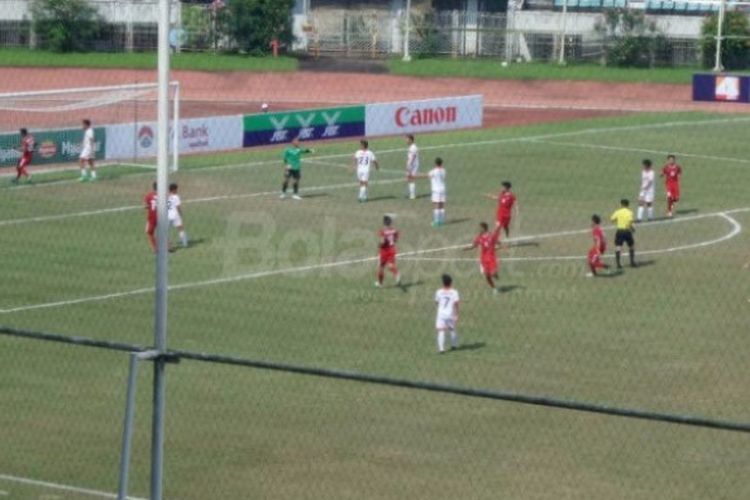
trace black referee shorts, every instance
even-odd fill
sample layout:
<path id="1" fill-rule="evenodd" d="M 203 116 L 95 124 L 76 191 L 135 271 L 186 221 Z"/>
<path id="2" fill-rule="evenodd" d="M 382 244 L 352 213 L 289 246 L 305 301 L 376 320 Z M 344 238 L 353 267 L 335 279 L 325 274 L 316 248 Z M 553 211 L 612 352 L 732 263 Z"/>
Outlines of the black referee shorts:
<path id="1" fill-rule="evenodd" d="M 286 179 L 292 178 L 298 181 L 301 177 L 301 171 L 287 168 L 284 175 Z"/>
<path id="2" fill-rule="evenodd" d="M 616 231 L 615 238 L 615 246 L 621 246 L 626 243 L 629 247 L 634 247 L 634 240 L 632 231 L 620 229 Z"/>

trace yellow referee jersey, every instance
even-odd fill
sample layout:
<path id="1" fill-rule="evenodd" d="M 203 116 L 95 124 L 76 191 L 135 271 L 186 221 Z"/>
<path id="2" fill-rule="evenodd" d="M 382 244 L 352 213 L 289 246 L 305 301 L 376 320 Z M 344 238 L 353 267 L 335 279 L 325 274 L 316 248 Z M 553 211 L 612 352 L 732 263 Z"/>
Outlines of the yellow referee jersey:
<path id="1" fill-rule="evenodd" d="M 617 230 L 631 230 L 633 225 L 634 217 L 633 211 L 628 208 L 623 207 L 614 212 L 611 217 L 611 221 L 615 222 Z"/>

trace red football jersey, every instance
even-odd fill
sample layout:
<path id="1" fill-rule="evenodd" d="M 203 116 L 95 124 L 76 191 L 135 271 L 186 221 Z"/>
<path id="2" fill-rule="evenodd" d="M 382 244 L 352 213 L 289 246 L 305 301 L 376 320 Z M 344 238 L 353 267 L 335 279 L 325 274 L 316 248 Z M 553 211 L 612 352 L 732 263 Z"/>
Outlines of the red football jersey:
<path id="1" fill-rule="evenodd" d="M 665 178 L 667 183 L 677 183 L 682 173 L 681 165 L 676 164 L 671 165 L 665 165 L 662 170 L 662 174 Z"/>
<path id="2" fill-rule="evenodd" d="M 516 201 L 516 196 L 510 191 L 505 192 L 501 192 L 499 196 L 498 202 L 498 206 L 497 210 L 500 215 L 510 216 L 513 207 Z"/>
<path id="3" fill-rule="evenodd" d="M 484 258 L 489 257 L 493 258 L 496 257 L 496 247 L 499 237 L 499 232 L 488 232 L 484 233 L 480 233 L 474 240 L 474 245 L 479 246 L 481 250 L 481 257 Z"/>
<path id="4" fill-rule="evenodd" d="M 29 134 L 24 138 L 22 139 L 21 146 L 22 152 L 25 157 L 30 157 L 33 153 L 35 142 L 34 137 Z"/>
<path id="5" fill-rule="evenodd" d="M 597 225 L 592 227 L 592 235 L 595 247 L 598 247 L 599 252 L 604 253 L 606 250 L 606 240 L 602 228 Z"/>
<path id="6" fill-rule="evenodd" d="M 379 231 L 380 243 L 380 248 L 384 250 L 395 249 L 396 242 L 398 241 L 399 235 L 398 230 L 391 228 L 384 228 Z"/>
<path id="7" fill-rule="evenodd" d="M 157 217 L 157 193 L 154 191 L 150 191 L 144 198 L 144 203 L 147 210 L 147 218 L 152 221 L 156 221 Z"/>

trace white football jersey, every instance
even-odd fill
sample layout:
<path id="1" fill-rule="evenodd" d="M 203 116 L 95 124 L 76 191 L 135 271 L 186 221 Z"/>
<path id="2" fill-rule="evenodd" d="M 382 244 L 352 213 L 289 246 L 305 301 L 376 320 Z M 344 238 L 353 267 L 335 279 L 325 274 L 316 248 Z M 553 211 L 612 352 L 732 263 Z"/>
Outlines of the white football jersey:
<path id="1" fill-rule="evenodd" d="M 460 299 L 458 291 L 454 289 L 449 289 L 441 288 L 436 291 L 435 296 L 435 300 L 437 304 L 437 319 L 452 319 L 455 315 L 455 305 L 459 303 Z"/>
<path id="2" fill-rule="evenodd" d="M 93 128 L 89 127 L 84 132 L 82 148 L 85 151 L 93 152 L 95 144 L 95 136 Z"/>
<path id="3" fill-rule="evenodd" d="M 408 148 L 407 159 L 407 169 L 414 171 L 419 170 L 419 150 L 416 144 L 412 143 Z"/>
<path id="4" fill-rule="evenodd" d="M 365 169 L 369 170 L 373 162 L 376 161 L 376 156 L 372 151 L 368 150 L 358 150 L 355 154 L 356 163 L 358 169 Z"/>
<path id="5" fill-rule="evenodd" d="M 180 214 L 177 208 L 181 206 L 181 200 L 178 194 L 169 194 L 167 201 L 168 216 L 169 220 L 178 218 Z"/>
<path id="6" fill-rule="evenodd" d="M 446 176 L 445 168 L 434 167 L 428 174 L 431 181 L 431 188 L 432 192 L 445 192 L 446 188 L 445 180 Z"/>
<path id="7" fill-rule="evenodd" d="M 655 173 L 653 169 L 647 170 L 642 170 L 642 177 L 641 190 L 646 191 L 651 191 L 654 187 L 655 177 Z"/>

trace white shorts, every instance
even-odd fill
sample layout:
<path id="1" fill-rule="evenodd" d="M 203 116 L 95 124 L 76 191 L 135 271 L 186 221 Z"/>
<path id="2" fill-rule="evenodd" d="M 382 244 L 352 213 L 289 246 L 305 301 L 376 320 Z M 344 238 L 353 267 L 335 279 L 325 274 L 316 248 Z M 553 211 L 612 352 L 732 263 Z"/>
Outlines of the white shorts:
<path id="1" fill-rule="evenodd" d="M 639 194 L 639 200 L 648 203 L 653 203 L 655 197 L 655 193 L 654 190 L 647 190 L 645 191 L 641 191 Z"/>
<path id="2" fill-rule="evenodd" d="M 432 192 L 431 199 L 432 203 L 444 203 L 446 200 L 446 192 L 444 191 L 439 191 L 435 192 Z"/>
<path id="3" fill-rule="evenodd" d="M 83 149 L 79 157 L 81 161 L 82 160 L 92 160 L 94 159 L 94 155 L 91 149 L 85 148 L 87 149 Z"/>
<path id="4" fill-rule="evenodd" d="M 183 225 L 183 221 L 179 215 L 169 218 L 169 223 L 171 227 L 179 227 Z"/>
<path id="5" fill-rule="evenodd" d="M 417 175 L 419 170 L 419 166 L 418 165 L 416 166 L 410 166 L 412 167 L 407 166 L 406 170 L 407 176 L 412 176 Z"/>
<path id="6" fill-rule="evenodd" d="M 358 168 L 357 171 L 357 177 L 360 182 L 368 182 L 369 180 L 370 169 L 368 168 Z"/>
<path id="7" fill-rule="evenodd" d="M 446 330 L 450 331 L 455 330 L 456 323 L 454 318 L 444 318 L 438 317 L 436 320 L 436 330 Z"/>

